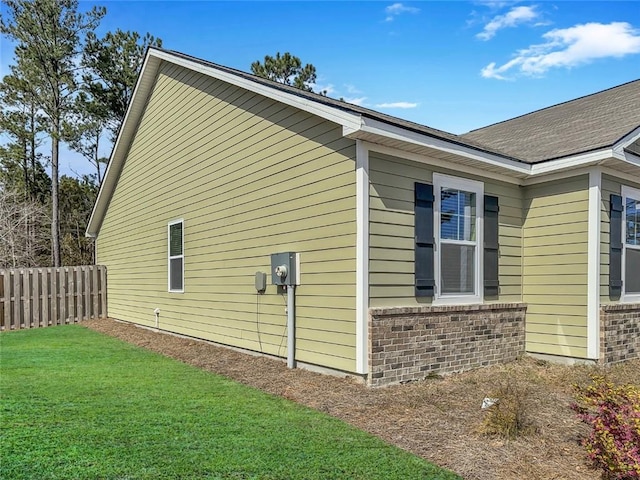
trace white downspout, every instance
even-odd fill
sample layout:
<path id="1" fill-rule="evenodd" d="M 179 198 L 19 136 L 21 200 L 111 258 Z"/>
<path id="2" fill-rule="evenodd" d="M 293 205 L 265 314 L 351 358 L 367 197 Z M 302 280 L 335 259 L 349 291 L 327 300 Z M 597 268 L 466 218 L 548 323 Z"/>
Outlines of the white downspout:
<path id="1" fill-rule="evenodd" d="M 287 285 L 287 334 L 288 332 L 287 341 L 287 367 L 291 369 L 295 368 L 295 285 Z"/>

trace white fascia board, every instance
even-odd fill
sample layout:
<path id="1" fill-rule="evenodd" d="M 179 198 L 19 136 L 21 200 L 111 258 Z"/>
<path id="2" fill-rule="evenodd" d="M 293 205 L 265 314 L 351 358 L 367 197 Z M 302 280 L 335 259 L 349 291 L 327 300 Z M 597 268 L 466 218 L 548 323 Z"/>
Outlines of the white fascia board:
<path id="1" fill-rule="evenodd" d="M 138 121 L 146 103 L 146 100 L 161 61 L 152 58 L 154 51 L 150 49 L 147 53 L 139 76 L 132 94 L 131 100 L 112 150 L 102 182 L 88 224 L 85 235 L 93 238 L 97 237 L 107 207 L 118 180 L 124 159 L 129 147 L 132 135 L 137 127 Z"/>
<path id="2" fill-rule="evenodd" d="M 531 176 L 546 174 L 553 172 L 580 167 L 586 167 L 608 159 L 613 158 L 640 167 L 640 157 L 630 152 L 625 151 L 625 148 L 640 138 L 640 126 L 620 140 L 613 146 L 581 154 L 566 157 L 537 164 L 531 166 Z"/>
<path id="3" fill-rule="evenodd" d="M 309 99 L 268 86 L 256 82 L 222 70 L 163 51 L 152 50 L 150 54 L 166 61 L 203 74 L 230 84 L 261 95 L 284 104 L 298 108 L 345 127 L 356 129 L 361 125 L 361 115 L 347 112 L 333 106 L 323 104 L 317 101 Z"/>
<path id="4" fill-rule="evenodd" d="M 602 174 L 601 169 L 594 167 L 589 170 L 588 211 L 588 243 L 587 288 L 588 292 L 587 301 L 587 357 L 598 361 L 600 354 L 600 259 L 601 210 Z"/>
<path id="5" fill-rule="evenodd" d="M 507 169 L 518 173 L 527 175 L 530 174 L 530 166 L 526 164 L 513 160 L 508 159 L 501 156 L 478 150 L 446 140 L 436 138 L 429 135 L 419 133 L 373 119 L 362 117 L 362 125 L 358 130 L 364 132 L 382 136 L 416 145 L 428 147 L 449 153 L 469 158 L 491 165 Z M 353 132 L 357 137 L 357 132 Z"/>
<path id="6" fill-rule="evenodd" d="M 582 175 L 587 175 L 592 167 L 589 166 L 583 167 L 565 170 L 555 171 L 551 173 L 541 174 L 527 178 L 522 182 L 522 186 L 528 186 L 574 177 Z"/>
<path id="7" fill-rule="evenodd" d="M 356 140 L 356 235 L 356 372 L 360 374 L 367 374 L 369 369 L 368 361 L 369 357 L 369 153 L 362 140 Z"/>
<path id="8" fill-rule="evenodd" d="M 640 167 L 640 155 L 638 155 L 632 152 L 624 150 L 621 155 L 620 153 L 621 158 L 620 159 L 629 164 Z M 616 158 L 620 158 L 617 156 L 620 154 L 616 154 Z"/>
<path id="9" fill-rule="evenodd" d="M 609 148 L 599 150 L 582 154 L 566 157 L 559 159 L 531 165 L 531 175 L 542 175 L 562 170 L 588 166 L 610 158 L 613 156 L 613 150 Z"/>
<path id="10" fill-rule="evenodd" d="M 586 173 L 585 169 L 590 167 L 597 166 L 602 162 L 611 159 L 624 163 L 640 167 L 640 156 L 624 150 L 619 153 L 612 148 L 605 149 L 537 164 L 532 165 L 531 177 L 523 181 L 523 185 L 529 185 L 550 180 L 554 174 L 559 178 Z"/>
<path id="11" fill-rule="evenodd" d="M 362 142 L 367 150 L 418 162 L 430 166 L 456 171 L 456 165 L 446 161 L 410 152 L 395 148 L 368 142 Z M 523 180 L 519 178 L 497 173 L 487 171 L 465 165 L 464 167 L 464 173 L 510 184 L 521 185 Z"/>
<path id="12" fill-rule="evenodd" d="M 614 144 L 613 148 L 614 152 L 623 154 L 624 149 L 633 143 L 640 138 L 640 125 L 638 127 L 622 138 Z"/>

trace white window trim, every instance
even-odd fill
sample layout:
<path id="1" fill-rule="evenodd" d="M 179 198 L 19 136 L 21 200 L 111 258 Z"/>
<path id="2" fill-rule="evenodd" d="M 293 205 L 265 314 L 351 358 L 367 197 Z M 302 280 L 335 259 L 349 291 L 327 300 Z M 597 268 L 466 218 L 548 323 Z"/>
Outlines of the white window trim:
<path id="1" fill-rule="evenodd" d="M 632 197 L 632 198 L 640 201 L 640 190 L 622 185 L 622 199 L 624 208 L 623 212 L 622 231 L 622 237 L 623 249 L 621 270 L 623 283 L 622 292 L 620 301 L 626 303 L 640 303 L 640 293 L 634 293 L 626 294 L 626 253 L 628 248 L 636 250 L 640 250 L 640 247 L 631 247 L 627 245 L 626 240 L 626 202 L 627 197 Z"/>
<path id="2" fill-rule="evenodd" d="M 184 293 L 185 280 L 184 271 L 185 266 L 184 253 L 184 219 L 180 219 L 174 220 L 169 222 L 167 228 L 167 282 L 168 292 L 173 293 Z M 182 255 L 170 256 L 170 230 L 172 225 L 181 224 L 182 224 L 182 240 L 181 238 L 182 245 Z M 182 258 L 182 289 L 171 289 L 171 259 Z"/>
<path id="3" fill-rule="evenodd" d="M 434 195 L 434 214 L 435 260 L 434 264 L 435 286 L 434 305 L 469 304 L 483 303 L 483 286 L 482 282 L 483 274 L 483 235 L 484 197 L 484 183 L 478 181 L 434 173 L 433 177 Z M 440 236 L 441 191 L 442 187 L 458 189 L 475 193 L 477 198 L 476 213 L 476 232 L 475 279 L 474 284 L 475 294 L 466 295 L 458 294 L 441 295 L 440 253 L 441 255 Z M 459 244 L 468 244 L 470 242 L 458 241 Z"/>

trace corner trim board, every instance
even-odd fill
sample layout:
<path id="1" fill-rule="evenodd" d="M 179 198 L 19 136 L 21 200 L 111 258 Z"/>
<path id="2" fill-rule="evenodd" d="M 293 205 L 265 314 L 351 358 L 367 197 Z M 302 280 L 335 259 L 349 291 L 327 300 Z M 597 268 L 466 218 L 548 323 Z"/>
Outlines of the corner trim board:
<path id="1" fill-rule="evenodd" d="M 601 205 L 602 173 L 599 168 L 589 169 L 588 214 L 588 255 L 587 270 L 588 274 L 587 283 L 587 358 L 596 360 L 600 358 L 600 321 L 599 317 L 600 301 L 599 289 L 600 285 L 600 255 Z"/>

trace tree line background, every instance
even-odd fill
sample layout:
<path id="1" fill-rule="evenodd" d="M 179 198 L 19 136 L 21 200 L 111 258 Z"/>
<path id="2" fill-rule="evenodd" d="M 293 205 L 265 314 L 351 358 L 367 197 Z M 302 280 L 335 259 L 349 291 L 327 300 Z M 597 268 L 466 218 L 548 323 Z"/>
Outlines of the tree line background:
<path id="1" fill-rule="evenodd" d="M 13 63 L 8 74 L 0 81 L 0 141 L 0 268 L 94 264 L 94 241 L 84 235 L 108 160 L 100 154 L 114 143 L 123 120 L 148 46 L 162 47 L 162 40 L 147 33 L 117 30 L 98 37 L 95 32 L 107 12 L 104 7 L 96 6 L 85 12 L 79 12 L 78 0 L 3 0 L 5 14 L 0 19 L 0 33 L 15 44 Z M 252 74 L 312 92 L 316 78 L 316 68 L 310 64 L 303 65 L 299 58 L 287 52 L 282 55 L 278 52 L 275 57 L 267 56 L 251 65 Z M 93 166 L 93 174 L 78 176 L 59 175 L 61 143 L 80 155 Z"/>
<path id="2" fill-rule="evenodd" d="M 106 8 L 97 6 L 84 13 L 78 12 L 78 0 L 4 0 L 5 14 L 0 21 L 0 33 L 15 44 L 13 64 L 0 84 L 2 144 L 0 148 L 0 267 L 80 265 L 95 263 L 93 241 L 84 235 L 93 204 L 108 160 L 100 155 L 105 146 L 113 142 L 125 113 L 147 47 L 151 45 L 161 47 L 162 41 L 148 34 L 142 36 L 136 32 L 116 30 L 98 38 L 95 31 L 106 12 Z M 92 165 L 94 173 L 78 177 L 59 175 L 60 148 L 62 142 Z"/>

